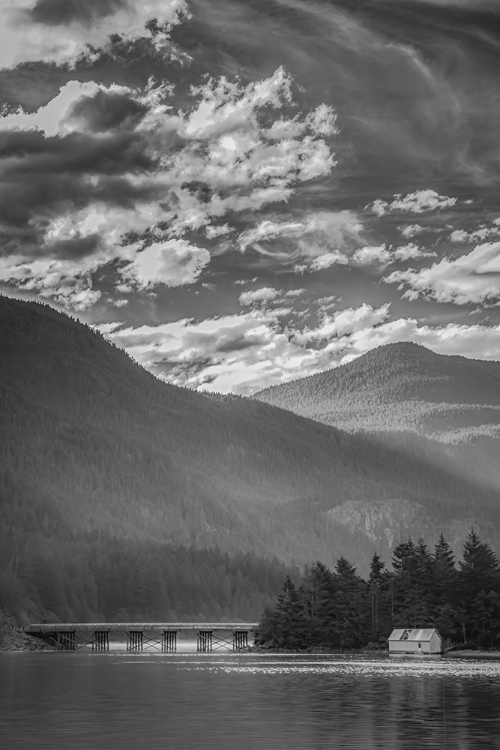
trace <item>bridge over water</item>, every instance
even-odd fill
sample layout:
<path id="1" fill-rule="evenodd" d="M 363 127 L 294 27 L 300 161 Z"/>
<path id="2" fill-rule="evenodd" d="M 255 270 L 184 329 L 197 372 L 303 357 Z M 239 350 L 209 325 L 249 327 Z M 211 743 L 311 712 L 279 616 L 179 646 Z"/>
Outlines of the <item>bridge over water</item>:
<path id="1" fill-rule="evenodd" d="M 94 651 L 104 652 L 109 650 L 110 637 L 117 640 L 126 639 L 128 651 L 136 652 L 153 651 L 172 653 L 177 650 L 177 633 L 197 633 L 197 651 L 205 653 L 230 649 L 237 651 L 247 648 L 249 644 L 249 634 L 255 634 L 258 623 L 225 622 L 219 623 L 208 622 L 174 623 L 170 622 L 148 623 L 128 623 L 34 623 L 24 629 L 27 634 L 42 639 L 59 650 L 77 650 L 81 648 L 90 648 Z"/>

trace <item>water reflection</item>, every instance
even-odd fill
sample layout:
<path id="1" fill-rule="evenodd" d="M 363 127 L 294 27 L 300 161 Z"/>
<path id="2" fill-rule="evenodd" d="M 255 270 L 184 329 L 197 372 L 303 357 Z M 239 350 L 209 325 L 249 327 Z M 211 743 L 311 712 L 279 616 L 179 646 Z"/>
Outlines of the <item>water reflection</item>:
<path id="1" fill-rule="evenodd" d="M 192 750 L 199 748 L 258 750 L 328 750 L 352 748 L 395 750 L 418 750 L 425 748 L 500 750 L 500 662 L 433 660 L 423 662 L 358 657 L 297 657 L 265 655 L 200 655 L 194 654 L 160 655 L 115 653 L 105 654 L 0 654 L 0 746 L 6 750 L 17 747 L 89 750 L 140 749 Z"/>

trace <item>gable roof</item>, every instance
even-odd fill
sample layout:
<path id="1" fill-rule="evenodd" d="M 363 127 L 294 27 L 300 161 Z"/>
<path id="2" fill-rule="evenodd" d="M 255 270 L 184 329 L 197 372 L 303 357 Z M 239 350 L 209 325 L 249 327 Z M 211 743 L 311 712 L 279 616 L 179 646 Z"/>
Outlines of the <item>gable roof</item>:
<path id="1" fill-rule="evenodd" d="M 436 633 L 440 639 L 439 632 L 433 628 L 426 628 L 424 629 L 394 629 L 389 637 L 389 641 L 399 641 L 403 640 L 408 641 L 419 641 L 421 642 L 430 641 L 434 633 Z M 408 634 L 406 638 L 402 638 L 405 633 Z"/>

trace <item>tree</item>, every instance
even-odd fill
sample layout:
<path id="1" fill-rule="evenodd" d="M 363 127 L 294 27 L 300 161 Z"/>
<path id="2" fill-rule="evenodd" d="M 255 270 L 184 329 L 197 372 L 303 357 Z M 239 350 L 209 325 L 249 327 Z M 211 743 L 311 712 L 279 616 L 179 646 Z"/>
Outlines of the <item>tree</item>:
<path id="1" fill-rule="evenodd" d="M 372 641 L 378 641 L 380 634 L 380 614 L 384 620 L 384 615 L 388 614 L 387 607 L 383 607 L 388 604 L 388 577 L 385 568 L 385 564 L 381 559 L 378 553 L 375 551 L 370 564 L 370 571 L 368 579 L 367 592 L 370 604 L 371 637 Z"/>
<path id="2" fill-rule="evenodd" d="M 432 621 L 442 636 L 455 639 L 459 637 L 459 628 L 460 614 L 456 607 L 457 601 L 457 570 L 455 566 L 455 556 L 449 544 L 441 532 L 435 547 L 432 569 Z"/>
<path id="3" fill-rule="evenodd" d="M 363 597 L 366 585 L 357 574 L 356 569 L 345 557 L 341 556 L 337 561 L 332 581 L 333 587 L 333 596 L 330 601 L 329 612 L 329 620 L 331 624 L 330 639 L 331 644 L 341 648 L 352 648 L 362 644 L 366 639 L 366 618 Z"/>
<path id="4" fill-rule="evenodd" d="M 462 633 L 464 641 L 484 636 L 484 623 L 489 617 L 485 607 L 487 599 L 481 594 L 500 593 L 500 576 L 498 559 L 496 555 L 487 543 L 481 541 L 476 531 L 472 527 L 464 543 L 463 554 L 463 561 L 459 561 L 458 590 L 458 596 L 460 605 Z M 477 615 L 476 607 L 480 604 L 481 616 Z"/>

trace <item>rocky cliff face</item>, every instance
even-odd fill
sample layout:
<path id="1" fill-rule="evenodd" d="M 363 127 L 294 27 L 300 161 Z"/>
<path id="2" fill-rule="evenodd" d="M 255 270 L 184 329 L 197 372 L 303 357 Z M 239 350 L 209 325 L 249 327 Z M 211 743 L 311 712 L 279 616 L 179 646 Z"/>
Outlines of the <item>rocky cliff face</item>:
<path id="1" fill-rule="evenodd" d="M 444 524 L 445 528 L 437 528 L 427 509 L 421 505 L 404 498 L 394 498 L 386 500 L 376 500 L 369 503 L 361 501 L 350 500 L 323 513 L 330 523 L 345 527 L 352 533 L 363 533 L 377 551 L 387 554 L 403 539 L 409 536 L 416 540 L 422 536 L 429 546 L 436 542 L 442 531 L 457 554 L 461 554 L 464 539 L 473 525 L 480 536 L 489 537 L 493 531 L 492 524 L 472 518 L 468 519 L 452 520 Z"/>

